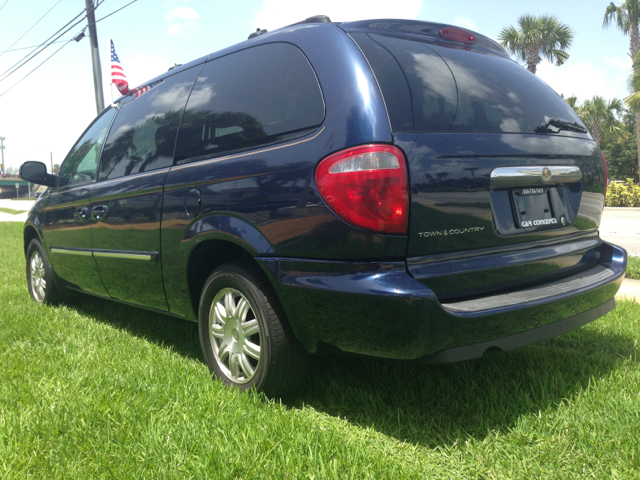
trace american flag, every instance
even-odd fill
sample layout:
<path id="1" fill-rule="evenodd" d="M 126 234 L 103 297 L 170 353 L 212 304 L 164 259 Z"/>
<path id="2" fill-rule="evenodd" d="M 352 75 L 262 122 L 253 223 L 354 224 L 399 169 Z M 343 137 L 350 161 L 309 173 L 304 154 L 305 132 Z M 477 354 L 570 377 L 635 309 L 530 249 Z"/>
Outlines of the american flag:
<path id="1" fill-rule="evenodd" d="M 132 91 L 135 94 L 134 99 L 138 98 L 146 93 L 150 90 L 163 83 L 164 79 L 158 81 L 143 87 L 140 87 L 136 88 Z"/>
<path id="2" fill-rule="evenodd" d="M 120 63 L 119 59 L 115 50 L 114 44 L 112 40 L 110 40 L 111 64 L 111 69 L 112 83 L 116 85 L 121 94 L 126 95 L 129 91 L 129 85 L 126 76 Z"/>

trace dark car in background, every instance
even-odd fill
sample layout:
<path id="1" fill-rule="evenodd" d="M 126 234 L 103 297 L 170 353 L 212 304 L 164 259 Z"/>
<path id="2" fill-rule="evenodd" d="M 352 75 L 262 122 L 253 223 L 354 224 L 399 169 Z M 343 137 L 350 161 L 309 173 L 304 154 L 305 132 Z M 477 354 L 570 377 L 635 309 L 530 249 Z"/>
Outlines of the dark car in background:
<path id="1" fill-rule="evenodd" d="M 387 19 L 333 24 L 325 17 L 316 17 L 273 32 L 265 33 L 167 72 L 114 102 L 87 128 L 64 161 L 57 176 L 48 175 L 42 163 L 23 164 L 21 177 L 50 187 L 35 204 L 23 229 L 29 291 L 37 302 L 56 302 L 67 292 L 78 291 L 198 322 L 203 354 L 213 374 L 229 384 L 281 397 L 301 380 L 307 353 L 341 352 L 394 359 L 448 362 L 480 357 L 487 350 L 507 350 L 557 335 L 590 322 L 612 310 L 626 268 L 626 251 L 599 238 L 607 177 L 604 155 L 573 110 L 543 82 L 510 59 L 502 47 L 487 37 L 449 25 Z"/>

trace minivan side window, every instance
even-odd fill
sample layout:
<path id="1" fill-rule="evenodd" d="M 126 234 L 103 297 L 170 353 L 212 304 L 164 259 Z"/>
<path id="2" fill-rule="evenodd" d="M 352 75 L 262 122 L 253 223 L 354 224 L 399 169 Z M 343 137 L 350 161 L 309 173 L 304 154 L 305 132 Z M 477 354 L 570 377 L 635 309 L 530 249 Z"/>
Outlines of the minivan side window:
<path id="1" fill-rule="evenodd" d="M 106 143 L 100 164 L 98 180 L 101 181 L 172 166 L 173 162 L 173 154 L 178 127 L 189 95 L 201 66 L 196 66 L 137 89 L 126 98 L 115 120 Z"/>
<path id="2" fill-rule="evenodd" d="M 111 107 L 101 115 L 90 127 L 76 143 L 63 162 L 60 169 L 57 188 L 73 185 L 91 182 L 95 180 L 99 157 L 110 124 L 117 110 Z"/>
<path id="3" fill-rule="evenodd" d="M 217 154 L 221 152 L 273 143 L 294 138 L 321 124 L 324 118 L 324 104 L 319 85 L 314 72 L 307 59 L 297 47 L 284 43 L 275 43 L 250 48 L 206 63 L 202 70 L 191 94 L 179 132 L 176 148 L 176 161 L 192 157 Z"/>

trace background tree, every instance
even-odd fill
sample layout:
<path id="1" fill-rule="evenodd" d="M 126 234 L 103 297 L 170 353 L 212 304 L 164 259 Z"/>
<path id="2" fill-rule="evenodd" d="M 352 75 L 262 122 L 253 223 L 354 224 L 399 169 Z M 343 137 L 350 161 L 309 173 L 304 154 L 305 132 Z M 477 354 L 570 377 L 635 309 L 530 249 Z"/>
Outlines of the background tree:
<path id="1" fill-rule="evenodd" d="M 625 109 L 622 118 L 622 127 L 629 135 L 625 141 L 619 142 L 604 131 L 601 145 L 601 149 L 606 155 L 608 167 L 609 177 L 613 179 L 622 180 L 635 177 L 637 170 L 637 161 L 638 155 L 635 113 L 629 110 Z"/>
<path id="2" fill-rule="evenodd" d="M 563 64 L 569 57 L 567 50 L 571 45 L 573 38 L 573 31 L 568 25 L 560 23 L 556 17 L 547 15 L 540 16 L 524 15 L 518 19 L 518 29 L 513 26 L 506 27 L 500 32 L 498 40 L 508 50 L 526 63 L 529 71 L 535 74 L 538 65 L 544 57 L 558 66 Z"/>
<path id="3" fill-rule="evenodd" d="M 635 80 L 640 76 L 640 66 L 638 54 L 640 51 L 640 0 L 626 0 L 617 5 L 611 2 L 605 12 L 603 23 L 603 29 L 615 23 L 619 30 L 630 37 L 630 55 L 633 61 L 633 90 L 634 94 L 624 100 L 630 107 L 635 114 L 636 136 L 638 142 L 640 142 L 640 135 L 638 131 L 640 127 L 640 99 L 635 100 L 634 97 L 638 97 L 640 82 Z M 636 174 L 640 176 L 640 155 L 637 159 L 636 170 Z M 636 147 L 640 147 L 639 143 Z"/>
<path id="4" fill-rule="evenodd" d="M 616 98 L 613 99 L 608 102 L 601 96 L 595 96 L 590 99 L 585 101 L 581 106 L 575 108 L 577 113 L 591 132 L 599 147 L 604 133 L 612 137 L 618 142 L 622 142 L 628 138 L 629 134 L 626 130 L 622 128 L 622 123 L 616 118 L 616 114 L 621 114 L 624 110 L 622 101 Z"/>
<path id="5" fill-rule="evenodd" d="M 575 96 L 573 96 L 565 98 L 564 95 L 564 94 L 559 95 L 567 102 L 572 109 L 575 109 L 577 104 L 577 97 Z"/>

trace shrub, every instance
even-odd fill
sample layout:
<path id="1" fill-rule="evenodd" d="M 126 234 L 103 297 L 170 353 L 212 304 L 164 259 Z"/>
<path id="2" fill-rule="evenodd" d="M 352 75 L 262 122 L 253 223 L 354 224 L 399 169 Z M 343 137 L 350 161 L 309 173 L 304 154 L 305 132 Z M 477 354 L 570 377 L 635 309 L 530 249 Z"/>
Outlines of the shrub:
<path id="1" fill-rule="evenodd" d="M 617 207 L 640 207 L 640 186 L 634 184 L 633 179 L 628 178 L 626 186 L 619 183 L 611 183 L 607 189 L 606 206 Z"/>

